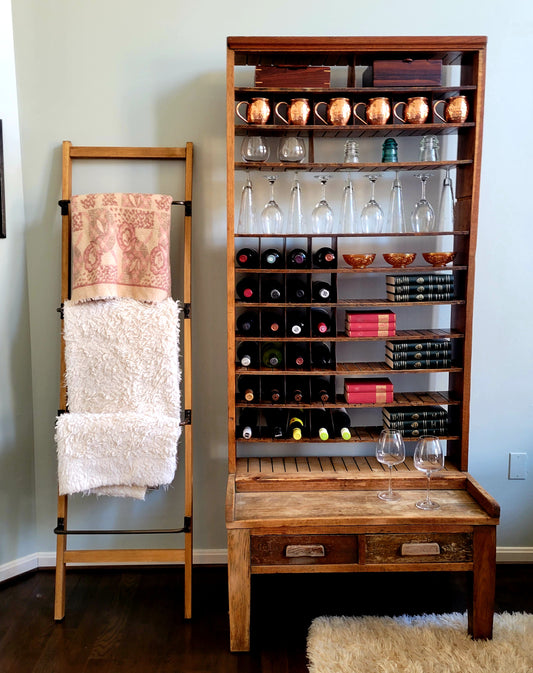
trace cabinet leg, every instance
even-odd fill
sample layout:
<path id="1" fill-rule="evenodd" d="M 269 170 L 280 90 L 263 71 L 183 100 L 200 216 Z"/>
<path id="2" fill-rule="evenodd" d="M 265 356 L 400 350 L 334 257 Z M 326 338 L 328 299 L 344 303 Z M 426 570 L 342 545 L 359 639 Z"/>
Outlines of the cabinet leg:
<path id="1" fill-rule="evenodd" d="M 492 639 L 494 609 L 496 562 L 496 526 L 481 526 L 475 528 L 473 544 L 474 566 L 472 580 L 472 588 L 468 613 L 468 632 L 475 639 Z"/>
<path id="2" fill-rule="evenodd" d="M 250 537 L 249 530 L 243 529 L 228 530 L 228 578 L 229 600 L 230 642 L 230 648 L 231 652 L 242 651 L 249 651 L 250 647 L 250 592 L 251 588 L 250 551 Z"/>

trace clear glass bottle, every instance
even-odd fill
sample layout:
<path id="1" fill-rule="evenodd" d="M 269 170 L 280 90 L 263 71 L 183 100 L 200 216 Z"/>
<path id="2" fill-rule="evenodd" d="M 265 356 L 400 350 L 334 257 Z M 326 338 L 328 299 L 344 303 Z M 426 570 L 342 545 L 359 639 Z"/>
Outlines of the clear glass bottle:
<path id="1" fill-rule="evenodd" d="M 256 233 L 256 228 L 253 199 L 253 186 L 249 174 L 247 173 L 246 181 L 242 189 L 237 229 L 237 234 L 251 234 Z"/>
<path id="2" fill-rule="evenodd" d="M 292 187 L 290 192 L 289 205 L 287 224 L 287 233 L 292 233 L 301 235 L 305 233 L 302 203 L 301 188 L 297 173 L 295 173 Z"/>
<path id="3" fill-rule="evenodd" d="M 344 163 L 359 163 L 359 148 L 358 144 L 355 140 L 351 139 L 347 139 L 344 146 Z"/>
<path id="4" fill-rule="evenodd" d="M 420 140 L 419 157 L 419 161 L 429 162 L 430 161 L 439 161 L 439 141 L 437 136 L 431 135 L 423 136 Z"/>
<path id="5" fill-rule="evenodd" d="M 355 194 L 350 174 L 346 174 L 341 206 L 341 210 L 339 232 L 349 234 L 357 232 L 357 214 Z"/>
<path id="6" fill-rule="evenodd" d="M 403 199 L 402 186 L 399 177 L 399 173 L 396 172 L 390 195 L 389 209 L 387 219 L 387 231 L 391 233 L 405 233 L 406 231 L 404 208 Z"/>

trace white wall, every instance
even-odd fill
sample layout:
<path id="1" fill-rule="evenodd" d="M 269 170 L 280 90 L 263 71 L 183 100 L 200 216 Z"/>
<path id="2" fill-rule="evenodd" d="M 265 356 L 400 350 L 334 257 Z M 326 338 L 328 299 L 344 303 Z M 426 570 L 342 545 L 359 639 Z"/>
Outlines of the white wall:
<path id="1" fill-rule="evenodd" d="M 13 6 L 22 146 L 30 299 L 38 549 L 45 552 L 54 548 L 56 472 L 53 426 L 57 406 L 59 326 L 55 310 L 59 300 L 59 248 L 60 144 L 63 139 L 86 145 L 179 145 L 192 140 L 195 145 L 193 296 L 195 493 L 195 547 L 214 550 L 226 546 L 223 510 L 226 468 L 225 265 L 225 45 L 226 35 L 380 35 L 485 34 L 489 39 L 485 137 L 476 292 L 471 444 L 471 471 L 501 503 L 503 512 L 498 545 L 533 548 L 532 493 L 533 476 L 521 482 L 507 480 L 508 451 L 531 451 L 530 429 L 532 364 L 527 337 L 531 332 L 531 221 L 526 177 L 532 149 L 528 123 L 533 106 L 528 65 L 533 26 L 533 11 L 529 3 L 521 0 L 431 3 L 362 2 L 339 0 L 329 14 L 323 1 L 310 0 L 304 5 L 273 0 L 257 12 L 237 1 L 187 3 L 174 0 L 94 0 L 90 2 L 19 0 Z M 137 524 L 175 525 L 173 506 L 179 507 L 180 492 L 175 488 L 168 501 L 158 494 L 148 505 L 85 501 L 83 508 L 89 520 L 105 519 L 106 525 L 124 524 L 132 508 Z M 73 500 L 74 516 L 80 513 L 79 501 Z"/>

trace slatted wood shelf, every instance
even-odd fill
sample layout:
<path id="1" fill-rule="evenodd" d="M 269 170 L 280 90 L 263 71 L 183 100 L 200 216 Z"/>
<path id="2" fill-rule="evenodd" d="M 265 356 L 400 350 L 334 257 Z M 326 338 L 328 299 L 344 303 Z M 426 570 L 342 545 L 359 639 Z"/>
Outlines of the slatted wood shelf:
<path id="1" fill-rule="evenodd" d="M 464 338 L 464 333 L 458 330 L 442 329 L 418 329 L 416 330 L 397 330 L 396 334 L 392 336 L 380 337 L 347 337 L 344 332 L 338 332 L 336 336 L 307 337 L 303 338 L 299 337 L 277 337 L 273 340 L 277 342 L 293 342 L 304 343 L 308 341 L 350 341 L 354 342 L 365 341 L 402 341 L 411 340 L 415 341 L 426 340 Z M 236 334 L 236 341 L 271 342 L 273 337 L 247 336 L 242 336 Z M 251 373 L 250 368 L 237 367 L 237 373 Z"/>
<path id="2" fill-rule="evenodd" d="M 262 269 L 246 269 L 238 267 L 234 270 L 238 273 L 251 274 L 322 274 L 346 274 L 375 273 L 379 274 L 383 273 L 390 274 L 416 274 L 439 273 L 445 271 L 454 271 L 465 270 L 469 267 L 465 265 L 452 265 L 454 266 L 438 267 L 427 266 L 399 268 L 385 267 L 368 267 L 364 269 L 356 269 L 348 267 L 343 267 L 331 269 Z M 248 302 L 235 301 L 238 304 L 248 305 Z"/>
<path id="3" fill-rule="evenodd" d="M 269 94 L 292 94 L 299 95 L 303 92 L 309 95 L 317 95 L 330 97 L 335 96 L 364 95 L 368 94 L 373 96 L 398 93 L 398 94 L 431 93 L 437 96 L 457 94 L 468 91 L 473 91 L 477 89 L 476 85 L 461 84 L 456 86 L 420 85 L 398 86 L 382 86 L 342 87 L 332 86 L 327 88 L 321 87 L 264 87 L 260 86 L 246 87 L 235 87 L 235 98 L 245 100 L 247 95 L 257 96 L 259 91 L 264 92 L 265 96 Z"/>
<path id="4" fill-rule="evenodd" d="M 343 164 L 326 162 L 314 162 L 310 163 L 296 162 L 235 162 L 235 170 L 250 170 L 266 172 L 284 172 L 293 170 L 309 172 L 331 173 L 338 172 L 355 172 L 376 173 L 399 171 L 430 171 L 461 166 L 466 166 L 472 164 L 472 160 L 459 160 L 424 162 L 360 163 Z M 372 135 L 389 135 L 388 133 L 376 132 Z M 332 131 L 323 131 L 323 135 L 331 135 Z M 342 130 L 334 134 L 341 136 Z M 432 133 L 431 129 L 427 129 L 427 133 Z M 405 132 L 405 136 L 413 134 Z M 332 127 L 342 129 L 347 127 Z M 286 135 L 286 127 L 284 127 Z"/>
<path id="5" fill-rule="evenodd" d="M 324 441 L 315 436 L 311 437 L 304 437 L 300 440 L 295 440 L 290 438 L 286 438 L 273 440 L 266 428 L 263 428 L 266 436 L 254 437 L 248 440 L 237 438 L 238 444 L 268 443 L 269 445 L 292 444 L 304 444 L 308 443 L 323 444 L 339 444 L 346 442 L 338 438 L 329 439 Z M 345 443 L 377 443 L 383 426 L 351 427 L 352 439 Z M 459 438 L 457 434 L 450 433 L 445 435 L 438 435 L 441 440 L 455 440 Z M 405 442 L 415 442 L 420 438 L 416 437 L 404 437 Z M 355 406 L 371 406 L 369 405 L 350 405 L 346 404 L 345 408 L 352 408 Z M 293 405 L 284 405 L 285 409 Z M 299 409 L 302 405 L 294 405 Z"/>

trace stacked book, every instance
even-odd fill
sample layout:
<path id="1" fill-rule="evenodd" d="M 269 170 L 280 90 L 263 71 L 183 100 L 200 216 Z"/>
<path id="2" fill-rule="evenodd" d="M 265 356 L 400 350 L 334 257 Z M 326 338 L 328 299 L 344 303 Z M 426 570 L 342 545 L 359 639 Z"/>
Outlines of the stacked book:
<path id="1" fill-rule="evenodd" d="M 455 299 L 454 278 L 452 274 L 426 274 L 417 276 L 413 275 L 400 275 L 396 276 L 390 275 L 386 276 L 386 287 L 387 299 L 391 301 L 398 302 L 435 301 L 443 301 Z"/>
<path id="2" fill-rule="evenodd" d="M 394 312 L 387 310 L 369 312 L 367 311 L 347 311 L 345 319 L 345 334 L 350 337 L 379 337 L 394 336 L 396 333 L 396 316 Z"/>
<path id="3" fill-rule="evenodd" d="M 441 369 L 448 368 L 452 365 L 451 354 L 451 342 L 448 340 L 430 340 L 417 342 L 409 341 L 386 341 L 385 346 L 385 361 L 387 365 L 393 369 Z"/>
<path id="4" fill-rule="evenodd" d="M 346 402 L 351 404 L 364 403 L 389 403 L 393 402 L 393 383 L 387 378 L 370 378 L 366 379 L 360 378 L 355 378 L 351 379 L 345 379 L 344 384 L 344 394 Z"/>
<path id="5" fill-rule="evenodd" d="M 449 434 L 449 421 L 447 409 L 437 406 L 390 408 L 384 408 L 382 413 L 383 419 L 383 425 L 387 428 L 400 430 L 403 436 L 408 437 L 417 437 L 423 435 L 428 435 L 443 436 Z"/>

